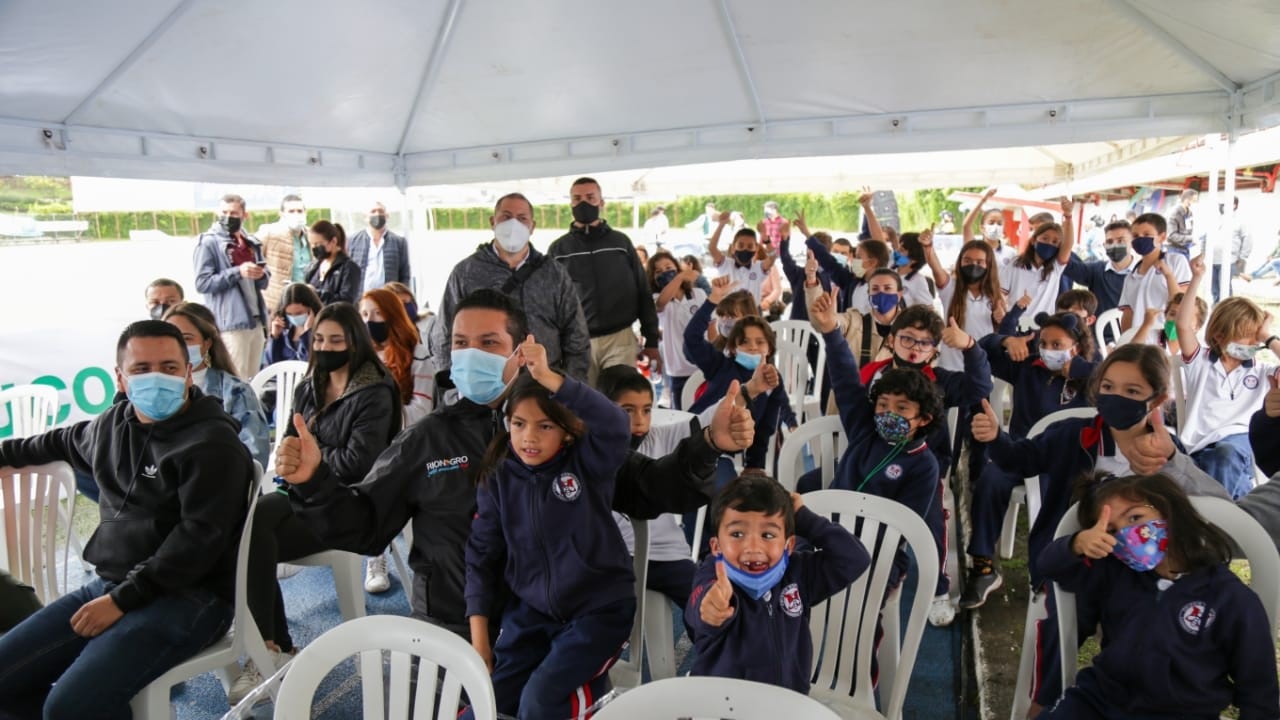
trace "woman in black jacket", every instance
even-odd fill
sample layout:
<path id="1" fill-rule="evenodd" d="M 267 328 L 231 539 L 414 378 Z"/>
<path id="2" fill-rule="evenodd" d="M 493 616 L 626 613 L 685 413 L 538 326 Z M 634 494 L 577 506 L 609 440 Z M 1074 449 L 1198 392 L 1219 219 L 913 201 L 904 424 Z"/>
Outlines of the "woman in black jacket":
<path id="1" fill-rule="evenodd" d="M 296 386 L 293 412 L 301 416 L 320 446 L 324 465 L 344 484 L 361 482 L 379 455 L 401 429 L 400 394 L 393 378 L 379 360 L 366 326 L 355 307 L 344 302 L 325 307 L 316 317 L 307 376 Z M 259 500 L 254 517 L 248 575 L 248 604 L 265 640 L 281 666 L 294 650 L 288 631 L 281 591 L 276 578 L 276 564 L 329 549 L 293 513 L 287 495 L 271 492 Z M 250 661 L 231 689 L 229 700 L 234 704 L 278 668 L 257 669 Z M 296 435 L 292 422 L 278 431 Z"/>
<path id="2" fill-rule="evenodd" d="M 312 225 L 309 232 L 313 261 L 305 272 L 305 281 L 315 289 L 324 305 L 340 302 L 357 303 L 362 283 L 362 270 L 346 253 L 346 235 L 341 225 L 321 219 Z"/>

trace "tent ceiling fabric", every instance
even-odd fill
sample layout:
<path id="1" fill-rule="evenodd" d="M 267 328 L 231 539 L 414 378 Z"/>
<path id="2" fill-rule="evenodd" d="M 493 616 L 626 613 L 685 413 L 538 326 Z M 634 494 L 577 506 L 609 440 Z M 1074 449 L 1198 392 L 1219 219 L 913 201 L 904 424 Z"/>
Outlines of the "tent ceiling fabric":
<path id="1" fill-rule="evenodd" d="M 138 0 L 128 3 L 45 2 L 0 4 L 0 171 L 333 185 L 454 183 L 752 158 L 973 149 L 1204 134 L 1280 123 L 1280 5 L 1271 0 L 1085 0 L 1064 4 L 1002 0 L 885 3 L 803 0 L 783 6 L 770 0 L 656 0 L 642 5 L 614 3 L 380 0 L 363 4 L 336 0 Z"/>

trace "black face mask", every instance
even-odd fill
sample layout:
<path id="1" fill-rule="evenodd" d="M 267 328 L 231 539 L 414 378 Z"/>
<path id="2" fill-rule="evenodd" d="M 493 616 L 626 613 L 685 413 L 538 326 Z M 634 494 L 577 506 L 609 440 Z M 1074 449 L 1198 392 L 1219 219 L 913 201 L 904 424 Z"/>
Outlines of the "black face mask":
<path id="1" fill-rule="evenodd" d="M 1106 254 L 1111 261 L 1115 263 L 1121 262 L 1129 256 L 1129 248 L 1126 246 L 1112 246 L 1105 249 Z"/>
<path id="2" fill-rule="evenodd" d="M 366 324 L 372 339 L 375 343 L 380 344 L 386 342 L 388 335 L 388 330 L 386 322 L 376 321 L 367 321 Z"/>
<path id="3" fill-rule="evenodd" d="M 580 224 L 585 225 L 589 225 L 594 222 L 599 218 L 599 208 L 584 201 L 577 204 L 572 209 L 574 220 Z"/>
<path id="4" fill-rule="evenodd" d="M 242 218 L 223 215 L 218 219 L 221 226 L 228 234 L 233 235 L 239 232 L 242 226 Z"/>
<path id="5" fill-rule="evenodd" d="M 1096 404 L 1098 412 L 1107 426 L 1120 430 L 1127 430 L 1134 427 L 1144 420 L 1148 412 L 1148 403 L 1152 398 L 1141 400 L 1130 398 L 1117 394 L 1098 394 Z"/>
<path id="6" fill-rule="evenodd" d="M 150 307 L 149 313 L 151 318 L 154 320 L 162 320 L 164 315 L 171 306 L 167 304 L 158 304 Z"/>
<path id="7" fill-rule="evenodd" d="M 377 214 L 373 214 L 368 217 L 368 222 L 371 227 L 376 230 L 381 230 L 387 225 L 387 218 L 385 215 Z"/>
<path id="8" fill-rule="evenodd" d="M 328 249 L 323 245 L 311 246 L 312 257 L 316 260 L 322 261 L 329 257 Z"/>
<path id="9" fill-rule="evenodd" d="M 931 359 L 927 359 L 919 362 L 913 363 L 906 360 L 894 353 L 893 356 L 893 364 L 895 367 L 908 368 L 920 370 L 927 366 Z"/>
<path id="10" fill-rule="evenodd" d="M 311 352 L 311 356 L 314 360 L 316 369 L 327 372 L 332 372 L 345 366 L 349 363 L 350 355 L 350 351 L 345 349 L 336 351 L 324 351 L 316 350 Z"/>
<path id="11" fill-rule="evenodd" d="M 983 279 L 987 273 L 987 268 L 976 264 L 960 266 L 959 272 L 964 282 L 968 284 L 977 282 Z"/>
<path id="12" fill-rule="evenodd" d="M 630 450 L 638 450 L 641 444 L 643 443 L 647 436 L 647 435 L 630 435 Z"/>

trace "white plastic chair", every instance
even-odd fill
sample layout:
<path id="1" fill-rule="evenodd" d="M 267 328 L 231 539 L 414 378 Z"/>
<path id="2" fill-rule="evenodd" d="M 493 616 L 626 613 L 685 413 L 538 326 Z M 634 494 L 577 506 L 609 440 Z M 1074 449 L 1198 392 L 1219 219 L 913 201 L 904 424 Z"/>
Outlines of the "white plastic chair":
<path id="1" fill-rule="evenodd" d="M 135 720 L 167 720 L 174 715 L 170 703 L 170 691 L 173 686 L 210 671 L 217 675 L 225 690 L 229 692 L 232 683 L 241 671 L 239 659 L 246 654 L 260 668 L 274 668 L 274 662 L 247 604 L 247 572 L 253 519 L 259 494 L 259 479 L 250 483 L 250 498 L 237 552 L 234 609 L 234 616 L 230 632 L 224 637 L 187 660 L 171 668 L 144 688 L 132 699 L 131 706 Z M 255 460 L 254 464 L 259 477 L 264 473 Z"/>
<path id="2" fill-rule="evenodd" d="M 1101 354 L 1104 358 L 1108 352 L 1106 337 L 1119 338 L 1121 334 L 1121 327 L 1122 311 L 1117 308 L 1113 308 L 1104 312 L 1097 316 L 1094 327 L 1097 345 Z"/>
<path id="3" fill-rule="evenodd" d="M 1028 508 L 1028 528 L 1038 514 L 1040 506 L 1039 477 L 1025 478 L 1023 486 L 1014 489 L 1003 521 L 999 545 L 1000 556 L 1005 559 L 1011 558 L 1013 554 L 1019 507 L 1025 503 Z M 1081 407 L 1057 411 L 1042 418 L 1034 424 L 1028 433 L 1027 438 L 1033 438 L 1044 432 L 1048 426 L 1063 419 L 1093 417 L 1096 413 L 1096 409 L 1091 407 Z"/>
<path id="4" fill-rule="evenodd" d="M 775 332 L 779 352 L 778 363 L 781 371 L 783 362 L 781 350 L 784 346 L 795 350 L 804 364 L 806 374 L 812 379 L 812 393 L 806 393 L 800 385 L 785 384 L 791 379 L 784 380 L 784 385 L 791 397 L 793 404 L 803 410 L 796 413 L 802 423 L 823 415 L 820 401 L 821 389 L 826 369 L 826 353 L 825 346 L 809 322 L 797 320 L 779 320 L 770 324 Z M 816 341 L 818 349 L 816 369 L 809 366 L 808 353 L 811 338 Z"/>
<path id="5" fill-rule="evenodd" d="M 250 381 L 251 389 L 261 398 L 271 379 L 275 380 L 276 399 L 273 420 L 275 431 L 274 441 L 272 446 L 267 470 L 274 476 L 274 459 L 275 453 L 292 422 L 294 396 L 297 385 L 306 375 L 308 363 L 294 360 L 274 363 L 260 370 Z"/>
<path id="6" fill-rule="evenodd" d="M 1194 508 L 1207 520 L 1228 535 L 1243 553 L 1243 558 L 1248 560 L 1251 574 L 1249 586 L 1260 598 L 1271 627 L 1271 637 L 1275 638 L 1280 627 L 1280 553 L 1270 535 L 1247 513 L 1231 502 L 1220 498 L 1193 495 L 1190 499 Z M 1077 644 L 1062 639 L 1077 637 L 1075 596 L 1054 583 L 1053 588 L 1058 610 L 1058 626 L 1063 685 L 1064 690 L 1074 684 L 1077 671 Z M 1055 539 L 1075 533 L 1081 529 L 1078 519 L 1077 506 L 1073 505 L 1066 513 L 1056 529 Z"/>
<path id="7" fill-rule="evenodd" d="M 39 600 L 46 606 L 61 596 L 57 578 L 57 536 L 60 531 L 69 533 L 70 527 L 65 523 L 60 504 L 61 490 L 69 479 L 74 486 L 74 476 L 71 468 L 66 462 L 55 462 L 44 465 L 16 468 L 0 467 L 0 499 L 3 503 L 3 523 L 8 570 L 17 580 L 33 587 Z M 66 589 L 66 576 L 64 571 L 62 588 Z"/>
<path id="8" fill-rule="evenodd" d="M 1115 343 L 1116 347 L 1132 342 L 1140 326 L 1136 324 L 1127 330 L 1122 332 Z"/>
<path id="9" fill-rule="evenodd" d="M 688 377 L 681 394 L 681 407 L 687 411 L 694 403 L 696 399 L 696 393 L 705 381 L 705 376 L 701 370 L 695 370 L 693 374 Z"/>
<path id="10" fill-rule="evenodd" d="M 839 416 L 828 415 L 808 420 L 785 438 L 778 456 L 776 479 L 789 491 L 794 491 L 799 478 L 804 472 L 804 449 L 808 448 L 816 466 L 821 469 L 822 488 L 829 488 L 834 478 L 835 468 L 848 444 Z"/>
<path id="11" fill-rule="evenodd" d="M 806 393 L 811 373 L 806 352 L 792 345 L 779 342 L 775 354 L 775 365 L 779 373 L 780 385 L 787 393 L 791 408 L 800 423 L 806 420 L 805 409 L 810 400 L 816 405 L 817 398 Z"/>
<path id="12" fill-rule="evenodd" d="M 290 564 L 311 567 L 329 566 L 333 576 L 340 611 L 344 620 L 348 621 L 366 616 L 364 580 L 364 557 L 350 552 L 339 550 L 326 550 L 289 561 Z M 402 584 L 412 582 L 409 578 L 401 577 Z"/>
<path id="13" fill-rule="evenodd" d="M 1009 423 L 1006 417 L 1006 410 L 1012 410 L 1012 385 L 996 377 L 992 377 L 993 389 L 988 399 L 989 403 L 1000 422 L 1002 429 L 1008 431 Z"/>
<path id="14" fill-rule="evenodd" d="M 648 524 L 646 520 L 631 519 L 634 544 L 633 566 L 634 576 L 634 589 L 637 605 L 628 645 L 629 651 L 627 660 L 619 659 L 609 671 L 611 681 L 617 687 L 638 687 L 643 681 L 643 657 L 645 604 L 647 600 L 645 590 L 647 578 L 649 543 Z"/>
<path id="15" fill-rule="evenodd" d="M 840 716 L 823 706 L 820 702 L 783 687 L 732 678 L 699 676 L 673 678 L 652 682 L 622 693 L 593 716 L 598 720 L 719 720 L 726 717 L 741 720 L 838 720 Z"/>
<path id="16" fill-rule="evenodd" d="M 900 720 L 909 681 L 923 634 L 939 568 L 936 545 L 924 520 L 912 510 L 889 499 L 846 490 L 823 490 L 803 495 L 806 507 L 837 522 L 857 535 L 872 556 L 871 566 L 848 589 L 811 608 L 811 630 L 815 647 L 814 682 L 809 695 L 837 712 L 841 718 Z M 870 670 L 876 627 L 887 588 L 889 573 L 901 539 L 907 541 L 918 566 L 917 585 L 900 647 L 888 638 L 890 625 L 886 623 L 880 659 L 879 694 L 883 711 L 877 711 Z M 884 645 L 898 651 L 897 663 L 890 663 Z M 877 535 L 884 533 L 883 541 L 877 547 Z M 897 611 L 895 602 L 885 612 Z"/>
<path id="17" fill-rule="evenodd" d="M 55 426 L 59 406 L 58 391 L 50 386 L 39 384 L 16 385 L 0 392 L 0 406 L 9 416 L 13 439 L 27 438 L 42 434 Z M 69 474 L 58 473 L 58 477 L 62 482 L 57 488 L 59 495 L 55 500 L 59 521 L 66 530 L 66 541 L 63 554 L 64 575 L 63 586 L 67 585 L 67 560 L 72 549 L 76 552 L 77 557 L 83 558 L 83 544 L 71 523 L 78 495 L 73 471 Z M 60 500 L 65 496 L 68 506 L 63 507 Z"/>
<path id="18" fill-rule="evenodd" d="M 1185 425 L 1188 409 L 1185 388 L 1185 364 L 1180 352 L 1170 355 L 1172 383 L 1177 420 L 1174 429 Z"/>
<path id="19" fill-rule="evenodd" d="M 493 720 L 496 716 L 496 702 L 488 670 L 483 660 L 468 642 L 449 631 L 422 621 L 400 616 L 376 615 L 347 622 L 326 632 L 305 648 L 292 660 L 276 701 L 274 719 L 279 720 L 310 720 L 316 691 L 321 681 L 338 665 L 353 655 L 358 655 L 362 682 L 363 718 L 452 720 L 456 717 L 464 690 L 477 720 Z M 383 652 L 389 654 L 388 694 L 384 694 Z M 418 660 L 412 715 L 409 713 L 414 658 Z M 441 669 L 444 673 L 442 686 L 439 678 Z"/>
<path id="20" fill-rule="evenodd" d="M 1010 716 L 1011 720 L 1024 720 L 1030 706 L 1032 685 L 1036 656 L 1037 624 L 1047 618 L 1045 591 L 1033 591 L 1028 597 L 1028 606 L 1018 672 Z M 1088 418 L 1096 415 L 1096 408 L 1082 407 L 1058 411 L 1038 420 L 1028 433 L 1027 438 L 1033 438 L 1043 433 L 1052 423 L 1071 418 Z M 1021 495 L 1026 504 L 1029 528 L 1034 525 L 1040 511 L 1042 502 L 1039 476 L 1025 477 Z M 1000 543 L 1001 557 L 1011 557 L 1016 526 L 1017 508 L 1013 500 L 1019 495 L 1016 489 L 1005 516 Z"/>

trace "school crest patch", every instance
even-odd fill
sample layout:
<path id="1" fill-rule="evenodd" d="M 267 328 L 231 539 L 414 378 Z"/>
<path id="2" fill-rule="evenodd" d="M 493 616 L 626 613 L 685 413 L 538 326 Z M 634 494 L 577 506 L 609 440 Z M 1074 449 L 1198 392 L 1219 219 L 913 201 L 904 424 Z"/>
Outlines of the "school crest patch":
<path id="1" fill-rule="evenodd" d="M 1249 390 L 1254 390 L 1258 388 L 1260 382 L 1258 375 L 1246 375 L 1243 379 L 1243 386 Z"/>
<path id="2" fill-rule="evenodd" d="M 887 467 L 884 472 L 887 477 L 892 480 L 897 480 L 902 476 L 903 472 L 902 466 L 898 464 L 892 464 Z"/>
<path id="3" fill-rule="evenodd" d="M 1203 629 L 1207 629 L 1215 618 L 1215 612 L 1211 609 L 1206 610 L 1205 603 L 1198 601 L 1194 601 L 1185 605 L 1179 612 L 1179 622 L 1183 630 L 1191 635 L 1196 635 Z"/>
<path id="4" fill-rule="evenodd" d="M 552 491 L 556 498 L 562 501 L 569 502 L 575 501 L 581 493 L 581 484 L 578 478 L 574 475 L 570 473 L 564 473 L 557 477 L 553 484 Z"/>
<path id="5" fill-rule="evenodd" d="M 784 588 L 780 595 L 780 604 L 783 611 L 788 615 L 792 617 L 799 617 L 803 611 L 803 603 L 797 583 L 791 583 Z"/>
<path id="6" fill-rule="evenodd" d="M 757 275 L 754 271 L 749 273 L 748 278 L 751 282 L 757 279 Z"/>

